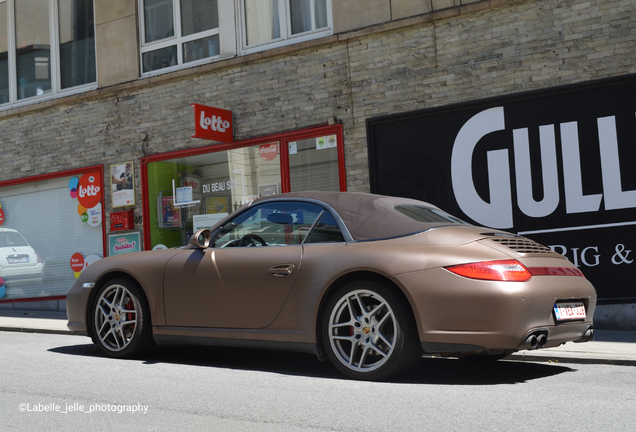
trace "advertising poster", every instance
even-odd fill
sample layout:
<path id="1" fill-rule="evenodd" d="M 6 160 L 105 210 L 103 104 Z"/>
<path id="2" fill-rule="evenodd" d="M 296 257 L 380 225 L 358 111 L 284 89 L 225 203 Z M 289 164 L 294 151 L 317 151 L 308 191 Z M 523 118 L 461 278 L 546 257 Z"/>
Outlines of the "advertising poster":
<path id="1" fill-rule="evenodd" d="M 636 300 L 634 273 L 636 269 L 636 172 L 633 168 L 636 157 L 635 113 L 636 109 L 636 79 L 632 77 L 577 85 L 377 118 L 368 120 L 371 193 L 408 197 L 429 202 L 470 223 L 503 230 L 530 238 L 564 255 L 578 267 L 596 288 L 600 303 L 616 303 Z"/>
<path id="2" fill-rule="evenodd" d="M 193 233 L 203 228 L 209 228 L 213 226 L 229 214 L 227 213 L 214 213 L 216 214 L 211 214 L 193 215 Z"/>
<path id="3" fill-rule="evenodd" d="M 124 162 L 126 163 L 112 165 L 110 166 L 111 174 L 111 184 L 112 204 L 113 208 L 131 206 L 135 206 L 135 196 L 134 179 L 133 162 Z"/>
<path id="4" fill-rule="evenodd" d="M 227 204 L 227 197 L 206 197 L 206 213 L 209 214 L 228 213 Z"/>
<path id="5" fill-rule="evenodd" d="M 113 256 L 128 253 L 141 251 L 140 234 L 139 232 L 131 232 L 133 233 L 113 234 L 109 235 L 109 251 L 108 249 L 109 256 Z"/>
<path id="6" fill-rule="evenodd" d="M 161 196 L 161 212 L 162 218 L 163 228 L 181 227 L 181 213 L 179 209 L 174 207 L 173 196 Z"/>
<path id="7" fill-rule="evenodd" d="M 77 212 L 83 222 L 92 227 L 97 227 L 101 225 L 102 221 L 102 207 L 101 203 L 102 195 L 102 176 L 100 172 L 91 172 L 78 177 L 70 177 L 68 185 L 71 199 L 77 199 L 78 203 L 77 208 Z"/>
<path id="8" fill-rule="evenodd" d="M 259 194 L 260 197 L 264 197 L 276 195 L 280 192 L 279 191 L 278 184 L 270 184 L 266 185 L 260 185 L 258 186 Z"/>

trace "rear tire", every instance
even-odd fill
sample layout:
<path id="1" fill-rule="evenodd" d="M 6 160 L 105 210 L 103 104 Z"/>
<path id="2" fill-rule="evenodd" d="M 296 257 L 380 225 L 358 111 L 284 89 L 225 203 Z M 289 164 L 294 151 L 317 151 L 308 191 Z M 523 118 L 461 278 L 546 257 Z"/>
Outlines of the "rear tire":
<path id="1" fill-rule="evenodd" d="M 386 286 L 371 280 L 359 280 L 347 284 L 338 291 L 329 302 L 324 314 L 322 332 L 325 349 L 332 363 L 347 377 L 363 380 L 381 380 L 390 378 L 409 371 L 418 363 L 422 356 L 422 352 L 414 320 L 409 313 L 410 306 L 391 292 Z"/>
<path id="2" fill-rule="evenodd" d="M 129 279 L 123 278 L 114 278 L 102 286 L 99 290 L 94 304 L 92 317 L 93 323 L 93 339 L 104 353 L 111 357 L 120 358 L 131 358 L 139 355 L 151 348 L 154 344 L 151 327 L 150 310 L 145 294 L 138 284 Z"/>

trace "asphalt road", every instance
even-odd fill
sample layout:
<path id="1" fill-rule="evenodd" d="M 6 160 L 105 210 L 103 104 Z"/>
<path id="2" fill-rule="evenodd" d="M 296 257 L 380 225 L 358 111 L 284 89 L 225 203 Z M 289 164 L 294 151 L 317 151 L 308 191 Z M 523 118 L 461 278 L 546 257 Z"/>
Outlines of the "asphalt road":
<path id="1" fill-rule="evenodd" d="M 141 360 L 116 360 L 107 358 L 86 338 L 77 336 L 0 332 L 0 430 L 84 430 L 99 431 L 174 430 L 178 428 L 190 431 L 480 431 L 633 431 L 636 423 L 636 368 L 625 366 L 556 364 L 506 361 L 484 366 L 471 366 L 457 360 L 443 359 L 423 359 L 417 369 L 398 381 L 374 383 L 353 381 L 342 378 L 329 363 L 322 363 L 310 355 L 269 351 L 188 346 L 157 346 L 151 354 Z"/>

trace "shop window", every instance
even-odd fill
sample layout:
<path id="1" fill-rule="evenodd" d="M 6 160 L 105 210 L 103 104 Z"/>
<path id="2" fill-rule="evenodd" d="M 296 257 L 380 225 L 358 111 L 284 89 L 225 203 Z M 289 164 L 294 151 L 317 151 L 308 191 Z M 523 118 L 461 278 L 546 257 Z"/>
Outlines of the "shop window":
<path id="1" fill-rule="evenodd" d="M 169 248 L 187 244 L 190 236 L 199 229 L 211 227 L 234 211 L 257 198 L 302 190 L 342 191 L 345 187 L 341 124 L 275 135 L 245 142 L 222 144 L 200 148 L 194 155 L 190 149 L 182 156 L 178 154 L 149 156 L 142 164 L 142 181 L 147 194 L 144 199 L 145 248 Z M 335 223 L 324 218 L 318 225 L 320 231 L 310 242 L 338 241 L 341 237 Z M 293 225 L 299 234 L 307 235 L 308 231 L 302 231 L 312 226 L 321 212 L 317 211 L 312 217 L 306 216 L 308 226 Z M 272 244 L 288 244 L 287 240 L 271 239 Z M 235 240 L 240 230 L 228 235 L 227 241 Z M 264 221 L 267 215 L 259 215 L 259 224 Z M 280 227 L 280 221 L 267 221 Z"/>
<path id="2" fill-rule="evenodd" d="M 339 190 L 339 173 L 337 139 L 336 135 L 332 135 L 311 138 L 288 143 L 289 155 L 290 192 L 307 190 L 324 191 Z"/>
<path id="3" fill-rule="evenodd" d="M 243 53 L 255 52 L 325 36 L 333 33 L 331 21 L 331 0 L 241 0 L 240 5 L 243 33 Z"/>
<path id="4" fill-rule="evenodd" d="M 93 6 L 93 0 L 0 0 L 0 104 L 7 104 L 33 100 L 95 88 L 96 72 Z"/>
<path id="5" fill-rule="evenodd" d="M 142 72 L 147 73 L 216 57 L 220 56 L 219 5 L 217 0 L 140 0 L 143 11 L 142 17 L 143 37 L 141 52 L 142 60 Z"/>
<path id="6" fill-rule="evenodd" d="M 64 297 L 83 269 L 104 256 L 104 237 L 102 205 L 102 195 L 79 197 L 78 189 L 92 183 L 101 187 L 102 183 L 101 167 L 81 172 L 67 173 L 57 177 L 48 176 L 44 179 L 4 186 L 0 185 L 0 303 L 30 300 L 41 300 Z"/>
<path id="7" fill-rule="evenodd" d="M 272 143 L 277 149 L 265 158 L 261 156 L 261 145 L 238 148 L 219 152 L 166 160 L 161 162 L 149 163 L 147 167 L 149 202 L 150 233 L 152 240 L 151 248 L 159 246 L 172 247 L 186 244 L 190 235 L 200 228 L 212 226 L 233 211 L 259 197 L 280 193 L 281 177 L 278 143 Z M 195 203 L 182 207 L 175 206 L 174 195 L 179 188 L 185 188 L 190 191 L 188 200 Z"/>

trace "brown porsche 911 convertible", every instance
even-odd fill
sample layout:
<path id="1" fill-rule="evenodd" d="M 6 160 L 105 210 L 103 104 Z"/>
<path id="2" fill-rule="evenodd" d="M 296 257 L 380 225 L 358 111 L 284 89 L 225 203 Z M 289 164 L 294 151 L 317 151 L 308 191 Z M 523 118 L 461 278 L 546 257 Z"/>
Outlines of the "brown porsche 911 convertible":
<path id="1" fill-rule="evenodd" d="M 592 339 L 596 291 L 575 265 L 561 255 L 524 237 L 468 224 L 427 203 L 414 200 L 360 193 L 304 192 L 258 199 L 211 227 L 193 234 L 189 245 L 174 249 L 132 253 L 98 260 L 83 271 L 67 296 L 68 328 L 90 337 L 109 356 L 124 358 L 138 356 L 158 341 L 172 343 L 198 343 L 304 351 L 328 358 L 346 376 L 358 379 L 381 380 L 410 370 L 424 354 L 481 359 L 500 359 L 518 350 L 554 347 L 570 341 L 583 342 Z"/>

